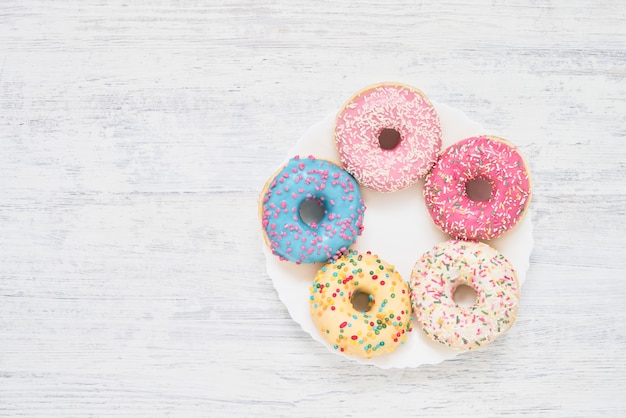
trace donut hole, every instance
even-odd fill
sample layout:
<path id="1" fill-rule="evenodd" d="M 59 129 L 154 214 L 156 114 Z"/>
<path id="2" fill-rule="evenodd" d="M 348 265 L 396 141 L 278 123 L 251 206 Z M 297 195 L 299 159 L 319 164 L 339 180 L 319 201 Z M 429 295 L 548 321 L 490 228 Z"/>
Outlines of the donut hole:
<path id="1" fill-rule="evenodd" d="M 459 307 L 467 308 L 477 303 L 477 298 L 478 296 L 474 288 L 466 284 L 462 284 L 457 286 L 452 295 L 454 301 Z"/>
<path id="2" fill-rule="evenodd" d="M 310 198 L 303 201 L 300 205 L 299 209 L 299 213 L 301 220 L 305 223 L 310 226 L 317 224 L 324 218 L 326 210 L 323 203 L 318 199 L 314 198 Z"/>
<path id="3" fill-rule="evenodd" d="M 351 303 L 354 309 L 360 312 L 366 312 L 370 310 L 374 304 L 374 300 L 372 295 L 366 292 L 360 291 L 355 291 L 350 300 Z"/>
<path id="4" fill-rule="evenodd" d="M 399 145 L 401 139 L 401 135 L 397 130 L 390 128 L 384 128 L 380 133 L 378 137 L 379 144 L 382 150 L 391 150 L 395 148 Z"/>
<path id="5" fill-rule="evenodd" d="M 466 194 L 469 199 L 475 201 L 487 201 L 491 199 L 492 193 L 492 186 L 491 182 L 485 179 L 481 178 L 476 178 L 468 181 L 465 185 Z"/>

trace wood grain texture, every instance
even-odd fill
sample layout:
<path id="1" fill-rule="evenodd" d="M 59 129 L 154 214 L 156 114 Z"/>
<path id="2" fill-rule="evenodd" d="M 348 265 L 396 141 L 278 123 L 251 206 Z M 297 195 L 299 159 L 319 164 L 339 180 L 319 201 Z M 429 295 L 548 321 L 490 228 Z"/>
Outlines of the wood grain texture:
<path id="1" fill-rule="evenodd" d="M 202 1 L 7 1 L 0 3 L 0 416 L 410 416 L 620 416 L 626 414 L 624 347 L 626 343 L 626 237 L 626 9 L 621 1 L 490 1 L 388 2 Z M 460 109 L 487 129 L 518 144 L 531 164 L 534 183 L 532 211 L 536 239 L 519 319 L 508 335 L 486 348 L 438 365 L 402 370 L 381 370 L 345 361 L 314 342 L 289 317 L 265 272 L 256 207 L 259 189 L 306 128 L 334 111 L 359 88 L 387 79 L 416 85 L 433 99 Z"/>

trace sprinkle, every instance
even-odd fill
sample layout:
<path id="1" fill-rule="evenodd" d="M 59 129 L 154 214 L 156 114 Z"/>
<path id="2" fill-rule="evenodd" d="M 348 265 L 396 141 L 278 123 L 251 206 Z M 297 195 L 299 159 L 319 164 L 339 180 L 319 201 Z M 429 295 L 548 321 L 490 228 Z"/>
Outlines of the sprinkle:
<path id="1" fill-rule="evenodd" d="M 519 151 L 514 146 L 499 138 L 490 136 L 479 136 L 462 140 L 453 144 L 444 151 L 426 178 L 424 188 L 424 198 L 429 212 L 435 223 L 446 233 L 457 239 L 474 240 L 481 239 L 485 240 L 496 238 L 518 223 L 529 204 L 531 191 L 528 170 Z M 487 180 L 492 186 L 491 198 L 486 201 L 471 200 L 467 197 L 466 184 L 473 179 Z M 477 152 L 481 153 L 478 159 Z"/>
<path id="2" fill-rule="evenodd" d="M 411 295 L 416 319 L 421 323 L 423 331 L 433 339 L 454 348 L 469 349 L 476 348 L 498 337 L 512 326 L 513 320 L 504 326 L 500 323 L 507 318 L 516 316 L 519 304 L 519 287 L 513 266 L 497 251 L 484 243 L 450 240 L 436 246 L 421 257 L 414 267 L 411 276 Z M 467 308 L 458 307 L 452 295 L 459 284 L 471 285 L 477 290 L 477 300 L 475 304 Z M 498 318 L 497 323 L 491 318 Z"/>
<path id="3" fill-rule="evenodd" d="M 261 222 L 273 253 L 281 258 L 297 263 L 326 262 L 346 252 L 348 247 L 363 232 L 363 219 L 365 208 L 357 183 L 351 175 L 335 164 L 309 156 L 308 160 L 293 157 L 268 184 L 267 189 L 262 198 Z M 316 198 L 324 207 L 325 213 L 320 221 L 307 224 L 297 215 L 302 202 Z M 330 177 L 340 179 L 344 186 L 331 186 Z M 307 245 L 297 247 L 292 246 L 292 242 L 300 240 Z M 347 193 L 354 198 L 350 201 L 339 199 Z M 300 181 L 304 178 L 304 184 Z"/>
<path id="4" fill-rule="evenodd" d="M 408 285 L 389 265 L 377 259 L 376 255 L 359 253 L 350 249 L 346 254 L 329 263 L 319 270 L 311 286 L 310 301 L 311 317 L 329 343 L 350 355 L 372 357 L 393 351 L 396 345 L 405 342 L 407 334 L 411 329 L 410 323 L 404 323 L 396 313 L 410 311 L 410 299 L 402 301 L 389 298 L 382 289 L 374 290 L 379 281 L 372 280 L 371 265 L 383 265 L 385 274 L 389 274 L 395 286 L 409 290 Z M 355 311 L 351 303 L 352 296 L 361 292 L 367 293 L 370 309 L 364 312 Z M 358 280 L 347 280 L 346 272 L 363 276 Z M 337 311 L 348 313 L 346 320 L 337 320 Z M 371 260 L 378 260 L 373 264 Z"/>
<path id="5" fill-rule="evenodd" d="M 338 115 L 335 132 L 335 138 L 341 161 L 348 171 L 353 174 L 360 184 L 372 189 L 383 192 L 390 192 L 403 189 L 411 185 L 427 173 L 435 162 L 441 147 L 441 130 L 438 115 L 431 103 L 420 91 L 409 86 L 397 84 L 382 84 L 362 91 L 349 100 Z M 378 137 L 384 129 L 393 129 L 400 133 L 400 144 L 392 149 L 382 149 Z"/>

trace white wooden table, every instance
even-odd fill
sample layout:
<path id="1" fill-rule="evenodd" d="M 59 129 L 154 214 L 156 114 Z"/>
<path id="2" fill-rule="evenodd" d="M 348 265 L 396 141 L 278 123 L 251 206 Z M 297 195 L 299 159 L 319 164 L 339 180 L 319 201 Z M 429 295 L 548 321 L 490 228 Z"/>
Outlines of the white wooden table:
<path id="1" fill-rule="evenodd" d="M 60 1 L 8 0 L 0 3 L 0 416 L 235 416 L 592 416 L 626 415 L 626 304 L 626 7 L 622 1 L 480 1 L 398 2 L 270 1 Z M 291 320 L 267 276 L 256 206 L 261 186 L 306 128 L 335 110 L 359 88 L 387 79 L 415 84 L 434 100 L 456 107 L 494 133 L 517 143 L 530 161 L 534 182 L 532 210 L 535 243 L 518 322 L 504 338 L 485 348 L 440 364 L 412 369 L 386 370 L 358 365 L 328 352 Z"/>

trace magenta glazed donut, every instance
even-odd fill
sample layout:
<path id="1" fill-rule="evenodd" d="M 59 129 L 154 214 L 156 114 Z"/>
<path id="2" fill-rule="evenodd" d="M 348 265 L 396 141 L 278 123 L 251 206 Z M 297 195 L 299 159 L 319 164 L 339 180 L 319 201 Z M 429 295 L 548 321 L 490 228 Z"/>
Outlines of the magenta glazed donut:
<path id="1" fill-rule="evenodd" d="M 468 240 L 487 240 L 496 238 L 516 225 L 527 210 L 531 195 L 531 185 L 528 170 L 523 158 L 515 146 L 500 138 L 492 136 L 479 136 L 462 140 L 446 148 L 425 180 L 424 194 L 426 205 L 435 224 L 444 232 L 457 239 Z"/>
<path id="2" fill-rule="evenodd" d="M 350 99 L 339 112 L 335 128 L 335 140 L 341 161 L 344 167 L 361 185 L 380 192 L 392 192 L 409 187 L 425 175 L 433 165 L 441 148 L 442 138 L 439 118 L 432 104 L 422 92 L 410 86 L 397 83 L 383 83 L 362 90 Z"/>

